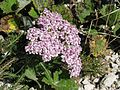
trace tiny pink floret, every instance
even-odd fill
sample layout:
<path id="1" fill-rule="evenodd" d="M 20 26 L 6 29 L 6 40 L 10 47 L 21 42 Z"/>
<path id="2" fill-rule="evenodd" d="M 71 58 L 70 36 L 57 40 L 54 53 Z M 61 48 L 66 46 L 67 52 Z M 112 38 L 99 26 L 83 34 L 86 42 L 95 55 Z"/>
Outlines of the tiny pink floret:
<path id="1" fill-rule="evenodd" d="M 45 9 L 42 14 L 38 19 L 37 22 L 37 26 L 38 24 L 39 28 L 33 27 L 34 28 L 30 28 L 27 31 L 26 39 L 28 39 L 30 41 L 26 47 L 25 45 L 25 50 L 30 54 L 36 54 L 41 55 L 44 62 L 46 62 L 50 61 L 53 57 L 57 57 L 57 56 L 61 55 L 62 60 L 60 61 L 67 63 L 69 69 L 70 77 L 78 77 L 80 74 L 82 63 L 81 65 L 81 60 L 79 56 L 82 49 L 80 45 L 81 41 L 81 39 L 78 34 L 79 32 L 77 28 L 73 25 L 72 25 L 67 21 L 63 19 L 61 15 L 57 13 L 51 12 L 47 9 L 45 7 Z"/>

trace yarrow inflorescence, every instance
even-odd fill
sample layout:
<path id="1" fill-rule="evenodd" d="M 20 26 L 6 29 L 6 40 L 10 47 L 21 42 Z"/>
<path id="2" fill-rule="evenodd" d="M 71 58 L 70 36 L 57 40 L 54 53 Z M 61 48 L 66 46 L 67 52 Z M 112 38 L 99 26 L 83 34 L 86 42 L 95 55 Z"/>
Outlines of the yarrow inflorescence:
<path id="1" fill-rule="evenodd" d="M 69 69 L 70 77 L 75 77 L 79 76 L 81 69 L 81 60 L 79 56 L 82 49 L 80 45 L 81 43 L 81 39 L 78 34 L 79 32 L 77 28 L 73 25 L 71 25 L 68 21 L 64 20 L 63 19 L 61 15 L 57 13 L 51 12 L 47 9 L 45 8 L 43 12 L 39 18 L 38 17 L 37 23 L 38 27 L 29 28 L 27 31 L 26 39 L 30 40 L 30 41 L 27 46 L 25 46 L 26 53 L 27 52 L 29 52 L 29 54 L 36 54 L 41 55 L 44 62 L 48 62 L 49 61 L 54 57 L 61 56 L 62 60 L 60 61 L 67 63 Z"/>

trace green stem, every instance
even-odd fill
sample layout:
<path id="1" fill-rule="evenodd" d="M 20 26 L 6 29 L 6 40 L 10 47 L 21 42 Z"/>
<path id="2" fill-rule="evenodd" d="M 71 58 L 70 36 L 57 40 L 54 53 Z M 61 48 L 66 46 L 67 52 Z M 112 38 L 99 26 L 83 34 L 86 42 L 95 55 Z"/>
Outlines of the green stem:
<path id="1" fill-rule="evenodd" d="M 92 25 L 93 21 L 92 19 L 90 26 L 87 36 L 85 42 L 86 45 L 87 43 L 87 39 L 91 30 Z"/>
<path id="2" fill-rule="evenodd" d="M 8 51 L 4 58 L 0 61 L 0 64 L 2 64 L 9 54 L 10 51 Z"/>
<path id="3" fill-rule="evenodd" d="M 111 34 L 100 32 L 98 32 L 98 34 L 105 35 L 109 35 Z M 111 36 L 116 38 L 120 38 L 120 37 L 115 35 L 111 35 Z M 89 34 L 85 31 L 82 31 L 83 34 Z"/>
<path id="4" fill-rule="evenodd" d="M 107 14 L 100 17 L 96 19 L 91 20 L 94 21 L 101 18 L 105 17 L 114 13 L 120 11 L 120 9 L 117 9 Z"/>
<path id="5" fill-rule="evenodd" d="M 43 64 L 44 63 L 40 63 L 41 65 L 44 69 L 47 74 L 49 79 L 51 83 L 53 83 L 53 79 L 52 81 L 51 76 L 50 74 Z"/>
<path id="6" fill-rule="evenodd" d="M 21 80 L 23 79 L 24 75 L 23 73 L 21 76 L 17 81 L 13 87 L 13 90 L 14 90 L 20 81 Z"/>
<path id="7" fill-rule="evenodd" d="M 40 63 L 41 65 L 47 73 L 49 76 L 49 73 L 43 64 L 44 63 Z"/>
<path id="8" fill-rule="evenodd" d="M 36 80 L 35 81 L 38 85 L 41 90 L 41 87 L 40 83 Z"/>
<path id="9" fill-rule="evenodd" d="M 17 37 L 14 41 L 10 43 L 7 47 L 9 47 L 17 41 L 23 34 L 22 32 L 20 35 L 20 36 Z"/>
<path id="10" fill-rule="evenodd" d="M 9 65 L 16 60 L 14 59 L 10 61 L 1 68 L 0 67 L 0 71 L 1 69 L 0 74 L 4 72 L 6 67 L 8 67 L 8 65 Z"/>

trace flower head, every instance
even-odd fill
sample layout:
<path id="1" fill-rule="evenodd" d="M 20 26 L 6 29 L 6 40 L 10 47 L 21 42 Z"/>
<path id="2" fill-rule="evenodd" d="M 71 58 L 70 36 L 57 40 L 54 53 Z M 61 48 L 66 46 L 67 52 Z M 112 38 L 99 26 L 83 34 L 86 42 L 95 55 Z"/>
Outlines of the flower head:
<path id="1" fill-rule="evenodd" d="M 75 77 L 79 76 L 81 69 L 81 60 L 79 56 L 80 53 L 82 49 L 80 45 L 80 41 L 81 41 L 80 37 L 78 35 L 78 30 L 75 26 L 70 24 L 68 21 L 64 20 L 63 19 L 61 15 L 57 13 L 51 12 L 49 10 L 45 9 L 42 14 L 38 19 L 37 22 L 37 26 L 38 24 L 39 28 L 34 27 L 29 29 L 27 32 L 27 34 L 26 38 L 31 41 L 30 42 L 25 48 L 26 52 L 29 52 L 29 54 L 36 54 L 41 55 L 44 61 L 45 62 L 49 61 L 53 58 L 51 57 L 58 57 L 56 56 L 61 55 L 62 60 L 60 61 L 67 63 L 69 69 L 70 75 L 70 77 Z"/>

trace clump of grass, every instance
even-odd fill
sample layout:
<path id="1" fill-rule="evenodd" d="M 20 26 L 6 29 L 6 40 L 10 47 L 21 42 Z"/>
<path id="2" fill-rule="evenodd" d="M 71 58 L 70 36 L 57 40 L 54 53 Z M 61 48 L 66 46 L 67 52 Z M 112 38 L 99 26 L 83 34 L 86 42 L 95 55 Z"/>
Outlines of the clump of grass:
<path id="1" fill-rule="evenodd" d="M 103 61 L 101 57 L 97 58 L 89 56 L 82 56 L 82 65 L 83 67 L 82 72 L 83 76 L 90 75 L 91 76 L 95 76 L 104 75 L 106 73 L 107 69 L 107 63 L 104 61 Z"/>

